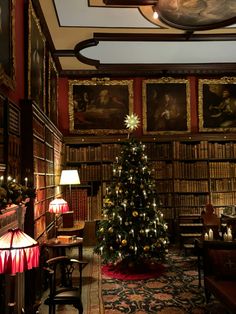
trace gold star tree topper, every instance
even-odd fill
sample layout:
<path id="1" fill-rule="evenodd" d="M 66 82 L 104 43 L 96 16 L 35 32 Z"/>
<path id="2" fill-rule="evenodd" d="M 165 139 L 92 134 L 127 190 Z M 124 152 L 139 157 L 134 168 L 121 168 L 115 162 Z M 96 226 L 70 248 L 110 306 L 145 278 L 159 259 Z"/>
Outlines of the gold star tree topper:
<path id="1" fill-rule="evenodd" d="M 139 124 L 140 124 L 140 120 L 138 116 L 136 114 L 132 114 L 130 115 L 126 115 L 125 122 L 126 128 L 127 128 L 131 131 L 132 131 L 138 128 Z"/>

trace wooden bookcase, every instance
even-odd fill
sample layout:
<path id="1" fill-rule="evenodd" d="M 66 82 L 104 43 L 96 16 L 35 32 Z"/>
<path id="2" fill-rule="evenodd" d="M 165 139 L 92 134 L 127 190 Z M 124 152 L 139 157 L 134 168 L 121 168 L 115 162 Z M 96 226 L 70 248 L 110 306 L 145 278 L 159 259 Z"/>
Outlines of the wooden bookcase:
<path id="1" fill-rule="evenodd" d="M 62 135 L 56 127 L 40 109 L 31 101 L 23 101 L 22 106 L 22 131 L 24 135 L 22 146 L 22 151 L 23 175 L 28 178 L 28 184 L 36 188 L 36 198 L 34 203 L 26 218 L 25 224 L 27 229 L 27 233 L 40 241 L 44 240 L 48 233 L 53 232 L 52 228 L 54 220 L 53 214 L 48 213 L 49 202 L 60 192 L 59 187 L 59 182 L 61 170 L 62 156 Z"/>
<path id="2" fill-rule="evenodd" d="M 220 214 L 224 208 L 236 204 L 236 138 L 234 134 L 193 134 L 189 135 L 150 137 L 144 137 L 140 139 L 146 146 L 146 152 L 153 170 L 153 175 L 156 180 L 165 218 L 169 223 L 172 232 L 178 234 L 179 230 L 178 225 L 181 216 L 186 216 L 190 215 L 199 217 L 206 204 L 210 201 L 215 206 L 217 214 Z M 65 157 L 64 162 L 67 167 L 78 168 L 80 175 L 83 184 L 93 184 L 97 187 L 94 192 L 91 210 L 87 211 L 86 220 L 92 220 L 101 219 L 101 214 L 102 202 L 106 187 L 111 179 L 112 173 L 112 164 L 120 151 L 120 144 L 128 139 L 125 137 L 86 137 L 72 136 L 64 138 L 65 146 Z"/>

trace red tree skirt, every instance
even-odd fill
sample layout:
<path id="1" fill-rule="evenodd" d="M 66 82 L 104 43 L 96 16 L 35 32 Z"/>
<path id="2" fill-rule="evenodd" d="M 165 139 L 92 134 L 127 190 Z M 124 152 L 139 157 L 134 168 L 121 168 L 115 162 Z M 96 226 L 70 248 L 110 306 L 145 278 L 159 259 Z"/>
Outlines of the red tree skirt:
<path id="1" fill-rule="evenodd" d="M 108 277 L 121 280 L 141 280 L 160 277 L 161 274 L 165 271 L 165 267 L 161 264 L 160 264 L 154 263 L 156 264 L 146 265 L 145 263 L 141 269 L 140 268 L 136 269 L 135 267 L 133 268 L 127 266 L 127 268 L 121 267 L 119 267 L 119 263 L 117 266 L 111 265 L 106 265 L 102 266 L 102 274 L 107 276 Z"/>

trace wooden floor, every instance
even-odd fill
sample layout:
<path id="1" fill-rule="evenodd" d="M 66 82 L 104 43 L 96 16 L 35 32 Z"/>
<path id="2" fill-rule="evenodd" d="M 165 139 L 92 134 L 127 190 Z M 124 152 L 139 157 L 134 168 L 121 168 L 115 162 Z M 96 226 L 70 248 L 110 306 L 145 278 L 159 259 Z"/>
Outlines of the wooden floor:
<path id="1" fill-rule="evenodd" d="M 83 273 L 83 280 L 82 299 L 84 310 L 84 314 L 103 314 L 104 312 L 101 299 L 101 289 L 100 285 L 101 285 L 100 261 L 99 257 L 95 254 L 93 254 L 93 247 L 83 247 L 83 259 L 88 261 L 88 265 L 84 268 Z M 62 305 L 57 307 L 56 314 L 78 314 L 78 311 L 72 306 L 67 305 L 67 306 Z M 44 299 L 48 296 L 48 291 L 46 291 L 42 298 L 42 302 L 39 308 L 39 314 L 46 314 L 49 313 L 48 306 L 44 304 Z M 76 250 L 69 250 L 66 254 L 74 257 L 76 252 Z"/>

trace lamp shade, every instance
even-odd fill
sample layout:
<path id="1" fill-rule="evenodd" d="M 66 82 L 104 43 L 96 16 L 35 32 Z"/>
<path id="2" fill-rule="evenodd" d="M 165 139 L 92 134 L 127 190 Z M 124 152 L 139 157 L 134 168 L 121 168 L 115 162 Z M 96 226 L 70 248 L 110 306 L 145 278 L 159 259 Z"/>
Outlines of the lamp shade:
<path id="1" fill-rule="evenodd" d="M 0 273 L 11 274 L 13 275 L 19 272 L 24 272 L 25 270 L 29 270 L 33 268 L 39 266 L 39 254 L 40 256 L 39 246 L 38 242 L 26 234 L 18 228 L 14 229 L 9 229 L 7 233 L 3 235 L 0 239 Z"/>
<path id="2" fill-rule="evenodd" d="M 54 199 L 54 200 L 50 202 L 49 207 L 49 212 L 57 214 L 62 213 L 68 212 L 69 211 L 69 207 L 67 202 L 63 199 L 61 198 L 58 198 Z"/>
<path id="3" fill-rule="evenodd" d="M 80 184 L 80 180 L 79 175 L 77 170 L 62 170 L 61 175 L 60 181 L 60 185 L 73 185 Z"/>

